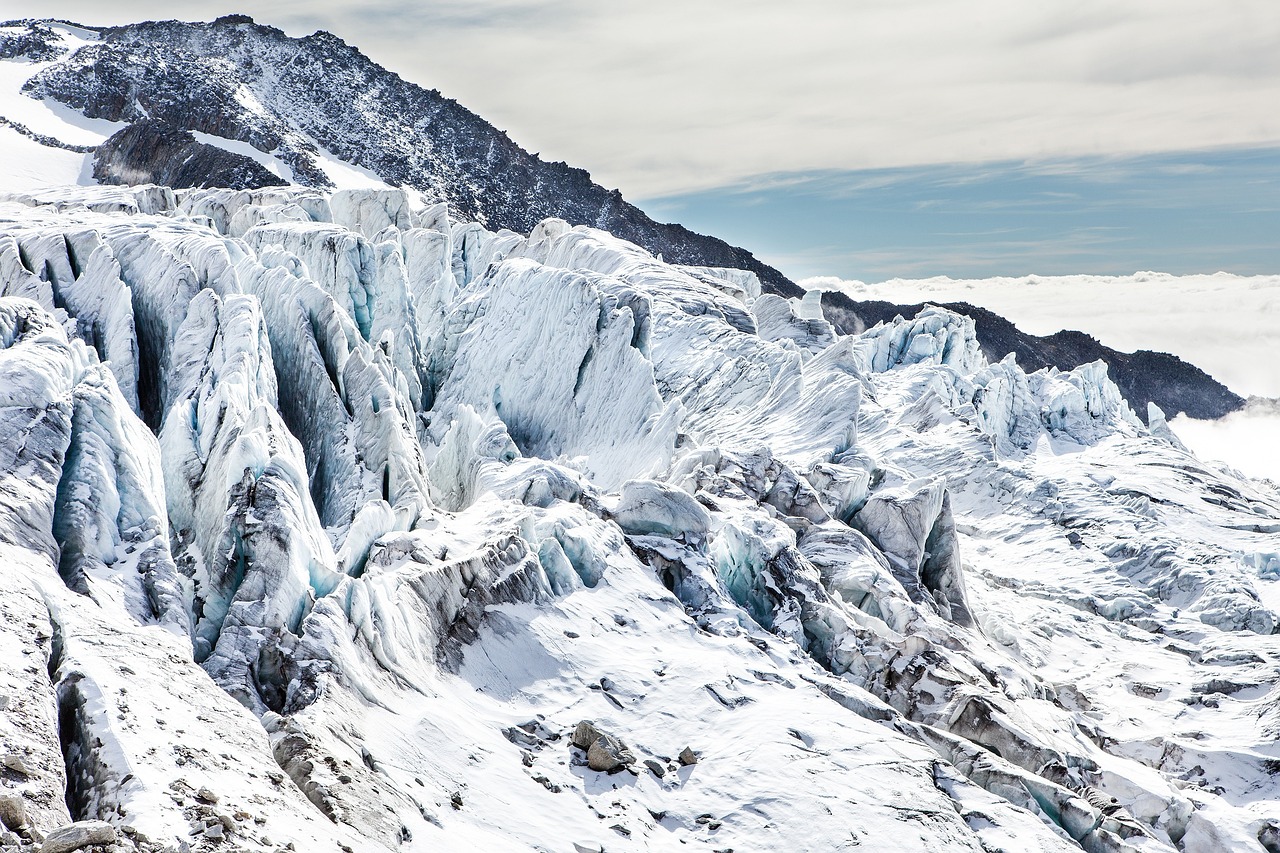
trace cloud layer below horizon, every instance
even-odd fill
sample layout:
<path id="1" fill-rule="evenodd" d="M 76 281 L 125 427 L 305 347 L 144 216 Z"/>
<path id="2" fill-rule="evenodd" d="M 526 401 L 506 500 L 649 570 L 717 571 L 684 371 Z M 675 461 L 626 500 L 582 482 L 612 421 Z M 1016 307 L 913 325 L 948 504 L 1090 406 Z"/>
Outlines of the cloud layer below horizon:
<path id="1" fill-rule="evenodd" d="M 1271 0 L 1152 0 L 1027 3 L 1016 0 L 876 0 L 851 4 L 845 0 L 719 0 L 694 4 L 675 0 L 610 5 L 582 0 L 372 0 L 358 4 L 343 0 L 171 0 L 162 6 L 140 0 L 20 0 L 6 11 L 13 16 L 60 17 L 92 24 L 121 23 L 160 16 L 199 19 L 240 11 L 297 36 L 327 28 L 402 76 L 451 96 L 507 131 L 528 149 L 589 169 L 597 181 L 638 200 L 690 192 L 777 172 L 875 169 L 915 165 L 1091 156 L 1280 143 L 1280 19 Z"/>

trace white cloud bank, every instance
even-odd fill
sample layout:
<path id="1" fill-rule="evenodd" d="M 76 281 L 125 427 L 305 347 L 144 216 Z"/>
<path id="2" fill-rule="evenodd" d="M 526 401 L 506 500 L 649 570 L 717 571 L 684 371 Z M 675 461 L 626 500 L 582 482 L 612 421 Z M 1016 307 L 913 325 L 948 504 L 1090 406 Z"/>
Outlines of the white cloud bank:
<path id="1" fill-rule="evenodd" d="M 11 16 L 58 16 L 96 25 L 161 16 L 200 19 L 241 11 L 299 36 L 320 28 L 331 30 L 403 76 L 456 98 L 543 155 L 587 168 L 602 182 L 638 199 L 722 185 L 767 173 L 1174 150 L 1280 142 L 1280 19 L 1273 0 L 1079 0 L 1029 3 L 1024 0 L 881 0 L 853 3 L 846 0 L 649 0 L 643 3 L 603 3 L 586 0 L 171 0 L 162 5 L 141 0 L 9 0 L 4 11 Z"/>
<path id="2" fill-rule="evenodd" d="M 997 312 L 1032 334 L 1047 335 L 1066 328 L 1084 331 L 1109 346 L 1124 351 L 1147 349 L 1172 353 L 1196 365 L 1243 396 L 1280 397 L 1280 276 L 1242 277 L 1224 273 L 1182 276 L 1146 272 L 1128 276 L 1035 276 L 965 280 L 942 277 L 916 280 L 899 279 L 873 284 L 815 277 L 802 282 L 803 286 L 842 290 L 855 298 L 884 300 L 901 303 L 965 301 Z"/>
<path id="3" fill-rule="evenodd" d="M 1266 477 L 1280 484 L 1280 402 L 1272 400 L 1252 400 L 1245 409 L 1215 421 L 1202 421 L 1180 416 L 1169 422 L 1173 431 L 1201 459 L 1220 461 L 1237 470 L 1254 477 Z"/>

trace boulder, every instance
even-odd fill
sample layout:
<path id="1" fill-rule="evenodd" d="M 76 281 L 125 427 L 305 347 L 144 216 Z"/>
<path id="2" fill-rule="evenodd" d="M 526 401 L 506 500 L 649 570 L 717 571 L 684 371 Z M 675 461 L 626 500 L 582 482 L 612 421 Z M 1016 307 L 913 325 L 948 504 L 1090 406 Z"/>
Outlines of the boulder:
<path id="1" fill-rule="evenodd" d="M 584 720 L 579 723 L 574 732 L 572 740 L 573 745 L 587 752 L 587 764 L 593 770 L 600 772 L 614 773 L 625 769 L 636 762 L 636 757 L 622 740 L 596 728 L 592 721 Z"/>
<path id="2" fill-rule="evenodd" d="M 0 765 L 3 765 L 7 769 L 24 777 L 30 777 L 32 773 L 21 756 L 15 753 L 11 753 L 4 756 L 0 761 Z"/>
<path id="3" fill-rule="evenodd" d="M 26 815 L 24 799 L 19 795 L 15 794 L 0 794 L 0 825 L 11 830 L 17 831 L 26 824 Z"/>
<path id="4" fill-rule="evenodd" d="M 75 822 L 50 831 L 39 849 L 40 853 L 70 853 L 96 844 L 100 845 L 115 843 L 117 836 L 116 830 L 109 824 L 102 821 L 91 820 Z"/>

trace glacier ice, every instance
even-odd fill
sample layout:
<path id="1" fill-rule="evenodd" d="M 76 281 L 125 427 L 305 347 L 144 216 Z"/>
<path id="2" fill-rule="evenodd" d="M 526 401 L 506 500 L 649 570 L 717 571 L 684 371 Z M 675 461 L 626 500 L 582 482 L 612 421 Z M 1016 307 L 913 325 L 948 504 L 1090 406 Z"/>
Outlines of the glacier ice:
<path id="1" fill-rule="evenodd" d="M 931 601 L 946 619 L 969 625 L 972 620 L 966 598 L 949 495 L 941 482 L 932 481 L 903 487 L 883 489 L 870 496 L 851 522 L 856 529 L 866 534 L 886 558 L 895 577 L 916 603 Z"/>
<path id="2" fill-rule="evenodd" d="M 1234 850 L 1280 832 L 1268 762 L 1275 685 L 1273 559 L 1280 550 L 1280 498 L 1273 488 L 1196 461 L 1157 417 L 1142 426 L 1099 364 L 1026 374 L 1012 358 L 988 364 L 969 319 L 936 308 L 850 336 L 837 335 L 808 301 L 765 295 L 753 273 L 671 265 L 600 230 L 548 219 L 527 235 L 489 231 L 397 191 L 79 189 L 0 201 L 0 610 L 0 715 L 33 775 L 14 783 L 37 830 L 97 817 L 164 845 L 208 845 L 202 816 L 222 808 L 226 849 L 439 849 L 540 849 L 567 836 L 610 849 L 677 849 L 702 838 L 719 846 L 834 849 L 851 836 L 873 849 Z M 639 775 L 606 776 L 574 762 L 567 740 L 584 718 L 628 743 Z M 675 761 L 686 746 L 702 754 L 694 766 Z"/>

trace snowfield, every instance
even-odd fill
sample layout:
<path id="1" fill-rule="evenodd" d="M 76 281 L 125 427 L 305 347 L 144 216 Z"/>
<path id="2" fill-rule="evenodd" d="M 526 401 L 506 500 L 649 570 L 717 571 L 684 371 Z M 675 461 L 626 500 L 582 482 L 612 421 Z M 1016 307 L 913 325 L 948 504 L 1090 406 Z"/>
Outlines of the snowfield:
<path id="1" fill-rule="evenodd" d="M 0 204 L 0 599 L 2 748 L 24 768 L 2 778 L 9 838 L 29 845 L 71 820 L 128 850 L 685 850 L 1270 850 L 1280 836 L 1274 689 L 1280 678 L 1280 491 L 1195 459 L 1158 418 L 1144 428 L 1099 364 L 1026 374 L 1011 359 L 988 364 L 969 319 L 937 309 L 854 336 L 837 336 L 811 303 L 764 294 L 752 273 L 669 265 L 605 232 L 547 219 L 528 235 L 487 231 L 397 190 L 67 188 L 8 194 Z"/>

